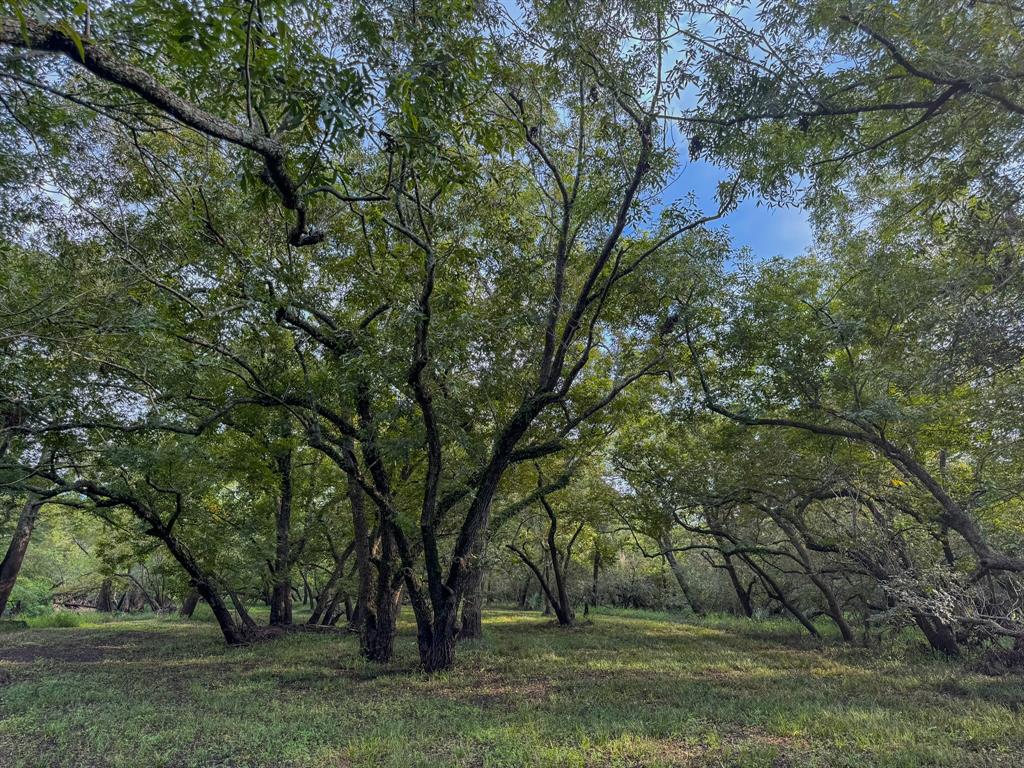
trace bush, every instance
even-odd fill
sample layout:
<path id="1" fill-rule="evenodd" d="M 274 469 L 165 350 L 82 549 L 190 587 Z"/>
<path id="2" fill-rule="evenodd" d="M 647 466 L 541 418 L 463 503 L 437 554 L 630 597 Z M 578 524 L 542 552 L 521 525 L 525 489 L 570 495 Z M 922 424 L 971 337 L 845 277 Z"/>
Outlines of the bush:
<path id="1" fill-rule="evenodd" d="M 21 577 L 15 584 L 8 602 L 8 609 L 11 614 L 26 618 L 46 615 L 53 612 L 51 586 L 44 580 Z"/>
<path id="2" fill-rule="evenodd" d="M 52 611 L 48 614 L 35 616 L 27 618 L 27 623 L 32 628 L 72 628 L 81 626 L 89 621 L 86 616 L 67 611 L 53 612 Z"/>

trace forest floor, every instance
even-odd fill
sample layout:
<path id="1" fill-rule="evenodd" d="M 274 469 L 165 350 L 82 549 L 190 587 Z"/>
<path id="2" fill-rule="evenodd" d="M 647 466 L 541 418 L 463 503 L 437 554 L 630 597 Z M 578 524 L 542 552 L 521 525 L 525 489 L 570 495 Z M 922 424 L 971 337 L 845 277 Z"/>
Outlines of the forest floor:
<path id="1" fill-rule="evenodd" d="M 242 649 L 226 648 L 212 623 L 162 618 L 16 630 L 0 634 L 0 767 L 290 766 L 294 767 L 351 766 L 824 766 L 1024 766 L 1024 677 L 991 678 L 912 649 L 848 648 L 801 638 L 791 624 L 714 619 L 692 625 L 657 616 L 605 612 L 576 629 L 564 630 L 533 613 L 490 611 L 485 618 L 486 639 L 460 646 L 455 671 L 430 677 L 416 671 L 413 627 L 403 622 L 394 664 L 381 667 L 359 660 L 353 636 L 296 634 Z"/>

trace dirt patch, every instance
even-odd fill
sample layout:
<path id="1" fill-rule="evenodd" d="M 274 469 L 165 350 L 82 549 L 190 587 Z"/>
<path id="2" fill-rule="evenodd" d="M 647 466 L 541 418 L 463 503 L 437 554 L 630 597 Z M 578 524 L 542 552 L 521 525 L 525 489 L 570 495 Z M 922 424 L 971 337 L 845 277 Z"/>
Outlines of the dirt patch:
<path id="1" fill-rule="evenodd" d="M 53 661 L 61 661 L 75 663 L 87 663 L 100 661 L 107 657 L 104 652 L 96 648 L 85 646 L 57 646 L 23 645 L 6 648 L 0 648 L 0 661 L 11 661 L 21 663 L 32 663 L 40 660 Z"/>
<path id="2" fill-rule="evenodd" d="M 20 663 L 33 663 L 37 661 L 54 661 L 70 663 L 94 663 L 109 660 L 120 660 L 136 657 L 146 652 L 145 646 L 157 645 L 166 640 L 165 636 L 155 632 L 136 632 L 116 634 L 104 633 L 96 637 L 88 637 L 85 632 L 79 631 L 74 634 L 78 642 L 70 642 L 47 638 L 47 642 L 28 642 L 4 647 L 0 645 L 0 661 L 10 661 Z"/>

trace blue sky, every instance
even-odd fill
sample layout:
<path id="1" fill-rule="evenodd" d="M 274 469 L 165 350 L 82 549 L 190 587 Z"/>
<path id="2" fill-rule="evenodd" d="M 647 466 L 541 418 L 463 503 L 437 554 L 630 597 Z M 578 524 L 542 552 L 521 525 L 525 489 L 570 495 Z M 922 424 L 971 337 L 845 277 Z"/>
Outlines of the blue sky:
<path id="1" fill-rule="evenodd" d="M 725 227 L 729 231 L 734 249 L 750 248 L 755 259 L 764 259 L 780 256 L 791 258 L 802 255 L 812 243 L 813 235 L 806 211 L 798 206 L 782 207 L 770 206 L 754 196 L 742 201 L 736 209 L 712 225 L 713 228 Z M 664 190 L 663 203 L 670 206 L 675 199 L 685 202 L 690 195 L 695 195 L 703 213 L 713 213 L 718 207 L 715 197 L 719 182 L 726 178 L 725 172 L 712 164 L 700 161 L 692 162 L 682 161 L 677 178 Z M 684 145 L 679 152 L 682 160 L 686 151 Z"/>
<path id="2" fill-rule="evenodd" d="M 799 207 L 771 207 L 763 205 L 758 207 L 755 199 L 747 199 L 725 219 L 722 225 L 728 227 L 735 248 L 749 247 L 757 259 L 779 256 L 790 258 L 801 255 L 811 243 L 812 235 L 806 212 Z"/>
<path id="3" fill-rule="evenodd" d="M 759 260 L 779 256 L 790 258 L 801 255 L 812 242 L 812 233 L 807 212 L 798 206 L 772 207 L 755 197 L 749 197 L 741 202 L 738 208 L 711 226 L 715 228 L 725 227 L 729 232 L 735 249 L 749 248 L 754 258 Z M 695 195 L 704 213 L 712 213 L 717 207 L 715 196 L 717 185 L 728 176 L 722 169 L 703 161 L 685 161 L 686 149 L 684 145 L 678 148 L 681 162 L 677 178 L 666 188 L 662 201 L 667 206 L 677 199 L 685 200 L 690 194 Z"/>

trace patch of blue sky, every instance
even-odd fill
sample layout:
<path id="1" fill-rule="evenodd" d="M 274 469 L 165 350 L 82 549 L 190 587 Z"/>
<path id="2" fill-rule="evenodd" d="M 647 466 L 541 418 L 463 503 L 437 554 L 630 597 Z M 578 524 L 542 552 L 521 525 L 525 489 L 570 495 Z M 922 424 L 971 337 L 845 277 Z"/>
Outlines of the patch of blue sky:
<path id="1" fill-rule="evenodd" d="M 756 195 L 749 195 L 740 202 L 735 209 L 719 220 L 709 225 L 711 229 L 727 228 L 734 250 L 747 249 L 753 259 L 758 260 L 780 257 L 790 259 L 801 255 L 811 246 L 813 234 L 807 210 L 797 204 L 784 206 L 772 205 Z M 704 212 L 713 212 L 718 206 L 716 195 L 719 184 L 730 178 L 727 170 L 702 160 L 684 162 L 676 176 L 662 193 L 662 205 L 669 206 L 676 200 L 685 201 L 691 194 Z M 685 157 L 685 145 L 679 153 Z"/>

